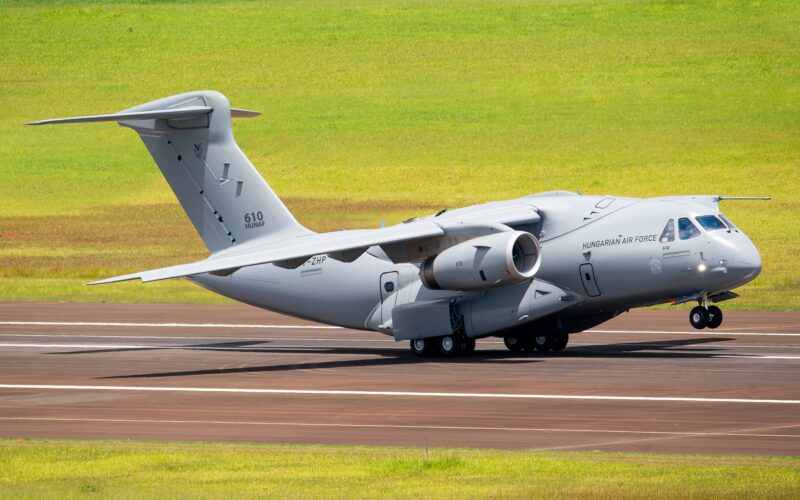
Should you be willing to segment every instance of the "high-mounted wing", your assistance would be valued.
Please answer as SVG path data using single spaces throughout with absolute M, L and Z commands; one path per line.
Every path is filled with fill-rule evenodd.
M 385 228 L 369 230 L 356 230 L 303 235 L 281 240 L 255 241 L 223 250 L 202 261 L 124 275 L 89 283 L 95 285 L 138 279 L 147 282 L 206 273 L 228 275 L 243 267 L 271 263 L 281 267 L 293 269 L 300 266 L 312 256 L 325 254 L 334 259 L 345 262 L 352 262 L 364 253 L 370 246 L 380 245 L 391 260 L 396 263 L 422 259 L 437 253 L 450 245 L 475 237 L 513 229 L 508 224 L 534 223 L 541 219 L 536 208 L 528 205 L 489 207 L 474 213 L 453 214 L 448 217 L 433 216 L 415 220 Z M 447 241 L 442 241 L 441 236 L 447 236 Z
M 305 235 L 278 241 L 271 241 L 260 247 L 251 247 L 253 251 L 244 251 L 234 248 L 226 252 L 221 252 L 201 261 L 115 277 L 89 283 L 91 285 L 103 284 L 138 279 L 147 282 L 206 273 L 230 274 L 239 268 L 269 263 L 276 263 L 285 267 L 297 267 L 312 256 L 324 254 L 335 254 L 335 256 L 358 256 L 371 246 L 384 245 L 405 241 L 443 235 L 444 231 L 440 226 L 431 222 L 422 220 L 374 230 L 346 231 Z

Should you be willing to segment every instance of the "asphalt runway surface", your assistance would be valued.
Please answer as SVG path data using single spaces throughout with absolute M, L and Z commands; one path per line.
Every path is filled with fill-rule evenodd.
M 450 360 L 414 358 L 407 345 L 377 333 L 327 327 L 240 305 L 169 305 L 0 303 L 0 437 L 235 441 L 420 446 L 500 448 L 795 455 L 800 453 L 800 312 L 725 312 L 725 324 L 717 330 L 693 330 L 688 323 L 688 311 L 633 311 L 588 332 L 572 335 L 566 351 L 556 354 L 511 354 L 497 338 L 479 340 L 475 355 Z

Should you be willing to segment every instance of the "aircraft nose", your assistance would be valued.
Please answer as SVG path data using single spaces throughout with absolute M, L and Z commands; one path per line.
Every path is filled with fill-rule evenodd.
M 736 271 L 742 280 L 751 281 L 762 271 L 762 259 L 757 249 L 752 243 L 748 242 L 748 244 L 739 245 L 738 253 L 735 265 Z

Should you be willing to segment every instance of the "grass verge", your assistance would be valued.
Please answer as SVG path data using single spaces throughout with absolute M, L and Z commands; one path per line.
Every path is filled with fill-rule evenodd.
M 727 203 L 724 211 L 753 238 L 764 256 L 764 271 L 733 306 L 743 308 L 800 309 L 800 275 L 794 271 L 794 251 L 800 244 L 800 8 L 796 0 L 694 2 L 690 1 L 562 0 L 538 2 L 457 0 L 445 3 L 400 0 L 311 2 L 70 2 L 50 1 L 2 2 L 0 21 L 0 86 L 5 108 L 0 117 L 0 288 L 3 299 L 49 300 L 222 301 L 187 285 L 81 290 L 79 284 L 90 279 L 163 266 L 204 255 L 186 220 L 157 207 L 174 206 L 174 197 L 133 132 L 102 124 L 34 128 L 21 126 L 32 119 L 109 112 L 189 89 L 214 88 L 227 94 L 235 106 L 261 110 L 263 116 L 234 124 L 238 142 L 281 196 L 307 203 L 297 217 L 313 228 L 375 227 L 382 218 L 392 222 L 421 206 L 444 208 L 556 189 L 631 196 L 701 193 L 774 196 L 771 203 Z
M 536 452 L 460 449 L 434 449 L 427 463 L 422 449 L 335 446 L 105 441 L 0 440 L 0 495 L 11 498 L 76 497 L 97 494 L 106 497 L 227 497 L 234 496 L 327 497 L 417 497 L 456 498 L 483 496 L 503 497 L 684 498 L 714 497 L 795 498 L 800 494 L 800 457 L 698 456 L 583 452 Z

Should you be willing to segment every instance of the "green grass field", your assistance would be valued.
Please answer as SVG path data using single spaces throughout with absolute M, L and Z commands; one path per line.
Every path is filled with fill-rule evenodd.
M 457 498 L 473 497 L 710 498 L 796 498 L 800 493 L 800 458 L 732 457 L 605 453 L 535 452 L 455 449 L 433 449 L 427 463 L 422 449 L 394 448 L 235 444 L 206 444 L 104 441 L 88 443 L 76 441 L 0 440 L 0 496 L 11 498 L 70 498 L 94 495 L 104 497 L 172 497 L 193 498 L 216 497 L 398 497 Z
M 32 119 L 110 112 L 189 89 L 212 88 L 226 93 L 235 106 L 263 111 L 261 118 L 237 121 L 234 129 L 241 147 L 305 224 L 318 230 L 379 226 L 417 213 L 553 189 L 634 196 L 697 193 L 774 196 L 770 203 L 729 203 L 723 208 L 754 240 L 764 254 L 764 273 L 726 308 L 800 309 L 800 277 L 793 258 L 800 243 L 800 6 L 795 0 L 690 2 L 602 0 L 519 2 L 455 1 L 451 2 L 350 0 L 253 3 L 190 2 L 157 4 L 0 1 L 0 207 L 0 298 L 17 300 L 214 301 L 224 300 L 184 282 L 81 287 L 92 279 L 204 258 L 204 249 L 136 135 L 109 123 L 36 128 L 21 126 Z

